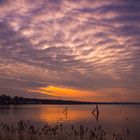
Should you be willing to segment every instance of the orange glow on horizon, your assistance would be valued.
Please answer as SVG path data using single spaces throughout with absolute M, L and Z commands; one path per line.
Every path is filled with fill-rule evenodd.
M 69 98 L 75 99 L 76 97 L 76 100 L 79 99 L 81 100 L 84 97 L 85 100 L 87 97 L 91 97 L 99 95 L 95 92 L 88 91 L 76 89 L 71 88 L 59 87 L 51 86 L 47 86 L 49 87 L 40 87 L 36 89 L 31 89 L 26 91 L 31 92 L 35 92 L 48 95 L 56 97 Z
M 92 91 L 83 90 L 72 88 L 63 87 L 51 86 L 51 85 L 47 87 L 39 87 L 35 89 L 27 89 L 28 92 L 38 93 L 50 96 L 51 98 L 69 100 L 83 101 L 100 102 L 106 102 L 117 101 L 129 100 L 126 95 L 127 91 L 126 89 L 122 88 L 101 88 L 100 90 Z M 115 94 L 114 95 L 114 96 L 115 97 L 109 96 L 113 94 L 111 93 L 117 93 Z M 121 100 L 120 97 L 117 95 L 121 95 L 122 96 Z

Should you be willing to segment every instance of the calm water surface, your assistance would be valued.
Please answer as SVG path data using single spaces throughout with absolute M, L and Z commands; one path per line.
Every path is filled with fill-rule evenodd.
M 94 105 L 14 105 L 11 106 L 0 106 L 0 121 L 6 123 L 11 124 L 15 124 L 20 120 L 29 121 L 38 126 L 41 125 L 48 123 L 46 124 L 52 124 L 62 123 L 66 125 L 66 126 L 74 124 L 76 126 L 80 125 L 78 124 L 83 124 L 88 127 L 91 128 L 97 124 L 101 124 L 106 131 L 107 131 L 109 135 L 112 135 L 112 131 L 116 131 L 122 134 L 122 135 L 126 135 L 126 131 L 128 127 L 129 128 L 130 134 L 130 140 L 140 140 L 140 106 L 138 105 L 99 105 L 99 117 L 97 118 L 96 114 L 91 113 L 94 107 Z M 67 113 L 63 111 L 67 106 L 68 108 Z

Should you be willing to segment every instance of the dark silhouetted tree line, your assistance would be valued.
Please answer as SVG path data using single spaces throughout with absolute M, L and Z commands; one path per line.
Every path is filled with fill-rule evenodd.
M 27 98 L 15 96 L 16 97 L 12 97 L 5 95 L 1 95 L 0 98 L 0 105 L 4 105 L 17 104 L 88 104 L 91 102 L 85 102 L 75 101 L 61 100 L 44 99 Z

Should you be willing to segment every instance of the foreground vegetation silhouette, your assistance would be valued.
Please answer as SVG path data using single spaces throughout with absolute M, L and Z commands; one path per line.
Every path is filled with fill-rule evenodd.
M 26 122 L 22 120 L 15 125 L 8 125 L 1 122 L 0 125 L 0 140 L 129 140 L 131 139 L 129 130 L 127 127 L 126 134 L 122 136 L 122 134 L 116 131 L 113 131 L 111 135 L 108 135 L 103 128 L 102 124 L 94 126 L 92 129 L 88 128 L 82 124 L 78 126 L 70 125 L 66 127 L 65 126 L 65 125 L 61 123 L 53 125 L 46 124 L 40 128 L 36 127 L 28 121 Z

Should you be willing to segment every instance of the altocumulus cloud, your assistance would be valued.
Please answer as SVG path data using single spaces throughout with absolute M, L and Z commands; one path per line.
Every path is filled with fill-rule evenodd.
M 118 101 L 118 99 L 124 101 L 140 101 L 140 50 L 140 2 L 136 0 L 119 1 L 115 0 L 101 0 L 100 2 L 96 0 L 25 0 L 0 0 L 0 92 L 2 93 L 16 95 L 42 97 L 52 97 L 49 95 L 45 95 L 37 93 L 31 93 L 29 90 L 52 86 L 57 87 L 62 87 L 84 91 L 96 92 L 99 96 L 91 95 L 90 99 L 100 101 L 106 100 Z

